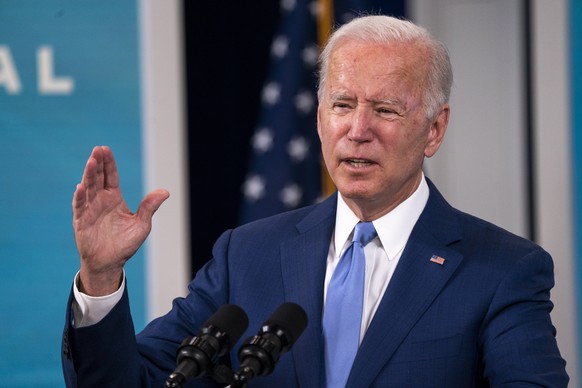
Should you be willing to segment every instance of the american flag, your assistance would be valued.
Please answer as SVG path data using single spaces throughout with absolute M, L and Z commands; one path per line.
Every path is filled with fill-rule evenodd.
M 280 26 L 271 44 L 271 68 L 262 92 L 261 116 L 251 141 L 252 152 L 249 170 L 242 187 L 243 195 L 240 218 L 241 223 L 247 222 L 289 210 L 315 203 L 322 198 L 322 163 L 316 125 L 317 98 L 316 93 L 317 73 L 317 62 L 320 48 L 318 44 L 318 20 L 325 2 L 316 0 L 281 0 L 280 7 L 282 12 Z M 369 1 L 357 0 L 342 0 L 333 3 L 337 24 L 345 22 L 361 11 L 373 11 Z
M 263 88 L 261 114 L 258 125 L 251 140 L 253 153 L 251 159 L 249 172 L 243 185 L 244 198 L 241 215 L 241 221 L 246 222 L 316 202 L 321 194 L 320 146 L 316 128 L 317 99 L 316 94 L 316 71 L 319 48 L 317 42 L 317 25 L 318 5 L 317 1 L 305 0 L 282 0 L 281 5 L 281 24 L 271 46 L 271 71 Z

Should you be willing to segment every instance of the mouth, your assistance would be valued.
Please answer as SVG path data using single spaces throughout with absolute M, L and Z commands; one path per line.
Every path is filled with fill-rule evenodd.
M 356 168 L 360 168 L 369 166 L 373 164 L 370 160 L 349 158 L 350 159 L 345 159 L 344 162 Z

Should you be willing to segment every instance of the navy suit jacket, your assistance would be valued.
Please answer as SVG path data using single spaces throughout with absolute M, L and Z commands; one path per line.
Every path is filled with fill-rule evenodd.
M 386 292 L 362 342 L 352 368 L 347 387 L 436 387 L 529 386 L 564 387 L 569 380 L 555 340 L 555 330 L 550 319 L 550 290 L 553 286 L 553 265 L 550 255 L 538 246 L 486 222 L 452 208 L 429 181 L 430 193 L 428 203 L 414 228 Z M 309 318 L 309 325 L 289 353 L 284 354 L 272 374 L 252 380 L 250 387 L 324 387 L 324 368 L 322 334 L 323 291 L 327 256 L 335 221 L 337 194 L 320 204 L 257 221 L 226 232 L 215 243 L 212 259 L 190 283 L 188 297 L 175 299 L 171 312 L 152 322 L 135 337 L 126 293 L 116 307 L 99 324 L 79 329 L 72 328 L 68 312 L 63 344 L 63 366 L 67 385 L 85 387 L 161 387 L 175 366 L 176 350 L 183 339 L 198 333 L 202 324 L 221 305 L 229 303 L 240 305 L 249 315 L 249 328 L 232 351 L 232 368 L 237 368 L 236 351 L 244 339 L 257 333 L 262 323 L 283 302 L 296 302 L 304 308 Z M 212 380 L 199 379 L 188 386 L 213 386 Z M 433 254 L 444 258 L 443 265 L 430 261 Z

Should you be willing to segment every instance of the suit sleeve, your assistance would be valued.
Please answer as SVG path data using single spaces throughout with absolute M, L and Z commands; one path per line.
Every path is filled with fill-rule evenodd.
M 69 300 L 62 349 L 62 361 L 66 387 L 161 387 L 176 366 L 175 358 L 178 347 L 185 338 L 198 334 L 203 323 L 222 305 L 228 302 L 228 285 L 227 254 L 230 231 L 224 233 L 215 244 L 213 251 L 214 258 L 200 271 L 189 286 L 189 294 L 184 298 L 175 298 L 171 311 L 147 325 L 136 337 L 131 316 L 127 286 L 121 299 L 108 315 L 97 324 L 81 328 L 73 328 L 71 324 L 71 312 L 72 292 Z M 210 387 L 217 386 L 210 379 L 197 379 L 187 387 Z
M 549 316 L 554 304 L 550 301 L 550 289 L 554 286 L 552 258 L 546 252 L 539 248 L 517 261 L 517 262 L 507 273 L 497 288 L 484 321 L 481 332 L 483 348 L 484 375 L 493 387 L 506 386 L 526 386 L 567 387 L 568 377 L 565 370 L 565 362 L 560 355 L 555 337 L 556 332 Z

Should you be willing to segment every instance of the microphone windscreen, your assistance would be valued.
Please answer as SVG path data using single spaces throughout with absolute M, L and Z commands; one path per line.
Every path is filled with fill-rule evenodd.
M 236 305 L 232 304 L 223 305 L 204 323 L 203 327 L 214 326 L 224 331 L 228 337 L 231 347 L 235 344 L 247 328 L 249 323 L 247 315 L 243 309 Z
M 287 335 L 290 335 L 291 344 L 293 344 L 302 333 L 308 324 L 308 318 L 306 313 L 302 307 L 297 304 L 291 302 L 287 302 L 278 307 L 264 324 L 265 326 L 275 325 L 286 331 Z

